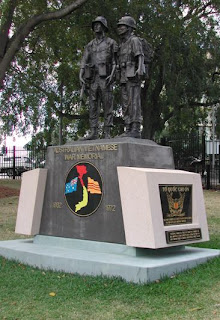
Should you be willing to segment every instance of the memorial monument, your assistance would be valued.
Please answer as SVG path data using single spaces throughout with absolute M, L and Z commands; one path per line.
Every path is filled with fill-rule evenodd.
M 141 115 L 140 110 L 140 78 L 144 70 L 144 57 L 140 39 L 132 34 L 136 26 L 135 20 L 128 15 L 119 19 L 118 30 L 121 40 L 118 59 L 122 92 L 123 109 L 126 131 L 121 137 L 110 138 L 110 128 L 112 124 L 112 84 L 115 67 L 117 46 L 114 40 L 106 38 L 104 34 L 108 29 L 106 20 L 102 17 L 97 17 L 92 24 L 96 37 L 86 48 L 81 66 L 80 78 L 83 85 L 88 73 L 90 80 L 89 88 L 91 134 L 83 141 L 70 142 L 65 145 L 48 147 L 45 169 L 38 169 L 24 173 L 22 184 L 15 232 L 35 236 L 33 241 L 7 242 L 0 251 L 7 257 L 41 267 L 83 274 L 117 276 L 133 282 L 149 282 L 195 266 L 219 254 L 219 250 L 208 250 L 196 248 L 185 248 L 185 244 L 201 242 L 209 239 L 207 223 L 202 191 L 201 179 L 198 174 L 175 170 L 171 147 L 160 146 L 152 141 L 140 138 Z M 105 113 L 105 139 L 98 139 L 99 98 L 101 100 Z M 19 249 L 14 248 L 18 245 Z

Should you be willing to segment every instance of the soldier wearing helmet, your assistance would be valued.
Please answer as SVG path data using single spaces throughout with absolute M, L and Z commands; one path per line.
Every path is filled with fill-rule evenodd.
M 134 19 L 130 16 L 123 16 L 118 22 L 118 32 L 121 42 L 120 44 L 118 57 L 119 63 L 118 67 L 120 75 L 121 94 L 122 100 L 122 108 L 126 131 L 120 137 L 128 137 L 141 138 L 140 128 L 142 119 L 141 112 L 141 101 L 140 97 L 141 93 L 141 77 L 144 73 L 144 56 L 143 51 L 142 44 L 139 38 L 133 34 L 136 27 L 136 23 Z
M 105 34 L 108 30 L 107 22 L 105 18 L 99 15 L 92 23 L 92 28 L 95 34 L 95 37 L 85 48 L 81 64 L 79 78 L 82 85 L 86 85 L 89 89 L 89 117 L 91 133 L 83 139 L 88 140 L 98 139 L 98 126 L 100 110 L 100 106 L 102 105 L 104 113 L 104 138 L 110 138 L 110 131 L 113 124 L 113 82 L 116 66 L 116 62 L 118 47 L 116 42 L 112 39 L 106 36 Z

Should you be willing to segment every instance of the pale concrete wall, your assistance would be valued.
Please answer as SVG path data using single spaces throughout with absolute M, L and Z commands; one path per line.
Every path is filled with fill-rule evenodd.
M 19 200 L 17 216 L 15 232 L 16 233 L 28 235 L 35 235 L 39 233 L 39 231 L 41 220 L 42 210 L 45 190 L 47 173 L 47 169 L 36 169 L 23 173 L 22 180 L 20 195 Z
M 209 241 L 208 229 L 202 189 L 201 178 L 199 174 L 192 173 L 178 170 L 142 168 L 118 167 L 119 186 L 122 205 L 122 210 L 125 232 L 126 244 L 130 246 L 156 249 L 198 242 Z M 159 185 L 192 185 L 192 223 L 178 224 L 165 226 L 163 220 L 163 215 L 159 189 Z M 202 236 L 202 240 L 193 240 L 175 243 L 167 243 L 166 238 L 166 232 L 171 231 L 188 230 L 197 229 L 201 229 Z

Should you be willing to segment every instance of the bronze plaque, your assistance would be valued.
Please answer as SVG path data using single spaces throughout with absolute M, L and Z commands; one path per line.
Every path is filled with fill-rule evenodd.
M 161 204 L 162 209 L 164 226 L 186 224 L 192 223 L 192 185 L 159 185 Z
M 201 229 L 200 228 L 197 228 L 193 229 L 182 230 L 170 231 L 166 231 L 166 240 L 168 244 L 173 243 L 189 241 L 198 240 L 202 239 Z

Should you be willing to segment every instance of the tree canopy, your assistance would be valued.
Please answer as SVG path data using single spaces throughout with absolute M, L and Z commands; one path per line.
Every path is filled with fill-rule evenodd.
M 43 22 L 63 18 L 84 4 L 88 0 L 81 0 L 69 1 L 68 5 L 63 5 L 63 1 L 48 1 L 40 0 L 33 5 L 33 1 L 7 0 L 1 0 L 0 4 L 1 6 L 1 17 L 0 40 L 1 45 L 0 58 L 0 86 L 5 78 L 5 74 L 17 52 L 21 47 L 25 40 L 34 29 Z M 10 38 L 10 32 L 12 35 Z
M 186 132 L 195 128 L 197 124 L 206 118 L 206 106 L 210 106 L 219 102 L 219 81 L 213 81 L 213 76 L 218 70 L 220 59 L 219 18 L 219 0 L 190 0 L 186 1 L 154 0 L 147 3 L 143 0 L 100 1 L 96 0 L 58 1 L 49 1 L 41 0 L 36 2 L 19 0 L 15 1 L 0 1 L 2 15 L 1 20 L 0 41 L 4 44 L 0 51 L 0 73 L 4 74 L 4 87 L 1 94 L 1 117 L 7 129 L 9 121 L 25 133 L 29 128 L 43 131 L 46 144 L 53 143 L 54 135 L 57 135 L 59 124 L 64 128 L 63 134 L 74 138 L 84 133 L 88 126 L 88 105 L 79 106 L 79 91 L 80 87 L 78 79 L 79 65 L 83 48 L 93 37 L 91 23 L 97 15 L 104 15 L 107 19 L 111 37 L 118 41 L 117 32 L 117 20 L 126 13 L 130 13 L 137 21 L 137 34 L 146 39 L 151 43 L 155 51 L 154 57 L 149 70 L 149 78 L 142 84 L 143 137 L 151 139 L 166 131 L 173 134 L 177 131 Z M 18 41 L 18 46 L 11 57 L 10 63 L 6 67 L 1 69 L 1 64 L 14 39 L 27 25 L 29 32 L 23 32 Z M 115 85 L 115 132 L 121 131 L 122 126 L 120 122 L 121 107 L 118 84 Z M 59 21 L 57 14 L 68 8 L 69 8 Z

